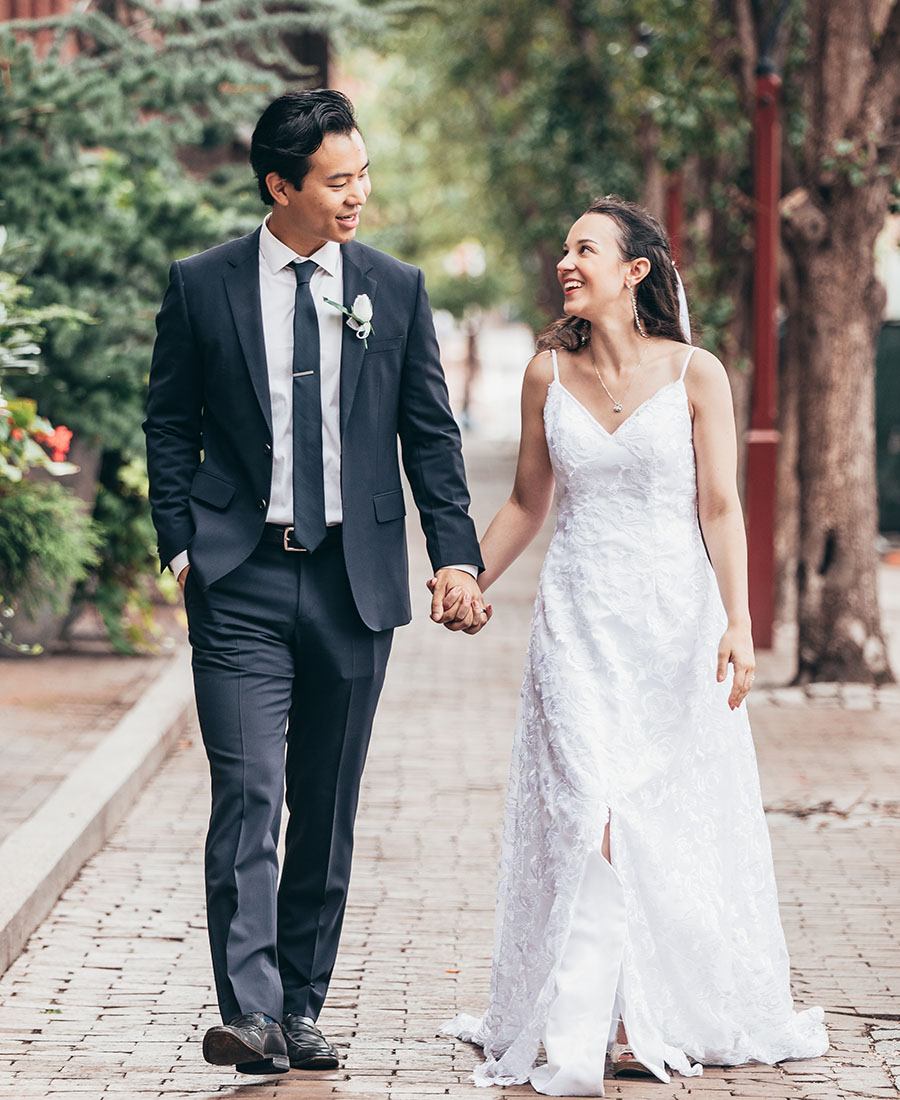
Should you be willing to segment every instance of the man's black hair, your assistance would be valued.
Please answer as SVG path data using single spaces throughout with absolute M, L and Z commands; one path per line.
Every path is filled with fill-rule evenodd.
M 310 167 L 310 158 L 321 145 L 326 133 L 349 134 L 358 129 L 352 103 L 340 92 L 329 89 L 314 89 L 287 93 L 274 100 L 265 110 L 258 121 L 251 139 L 250 162 L 256 176 L 261 199 L 268 205 L 275 204 L 266 182 L 266 175 L 275 171 L 299 190 Z

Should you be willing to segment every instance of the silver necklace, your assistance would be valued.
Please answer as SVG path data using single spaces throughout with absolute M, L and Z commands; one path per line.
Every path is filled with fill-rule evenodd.
M 640 369 L 643 363 L 643 352 L 641 352 L 630 381 L 623 394 L 621 400 L 617 400 L 609 390 L 602 378 L 593 357 L 592 351 L 589 349 L 591 364 L 599 382 L 610 399 L 612 403 L 614 413 L 621 413 L 623 409 L 623 401 L 627 396 Z

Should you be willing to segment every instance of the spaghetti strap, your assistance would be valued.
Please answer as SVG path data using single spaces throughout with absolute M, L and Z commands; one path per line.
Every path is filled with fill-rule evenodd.
M 557 352 L 555 348 L 551 348 L 551 354 L 554 379 L 558 384 L 560 380 L 559 377 L 557 356 Z
M 695 349 L 692 345 L 686 357 L 679 377 L 679 381 L 683 381 L 692 355 Z

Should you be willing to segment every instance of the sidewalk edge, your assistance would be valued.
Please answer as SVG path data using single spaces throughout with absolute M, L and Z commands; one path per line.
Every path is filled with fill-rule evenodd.
M 182 718 L 193 699 L 189 646 L 181 646 L 137 701 L 30 818 L 13 830 L 0 844 L 0 867 L 4 868 L 0 889 L 0 976 L 8 969 L 59 897 L 83 866 L 104 844 L 132 806 L 136 796 L 177 740 Z

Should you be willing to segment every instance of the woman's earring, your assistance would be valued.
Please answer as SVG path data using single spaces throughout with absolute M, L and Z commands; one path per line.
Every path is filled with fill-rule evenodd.
M 642 324 L 638 311 L 636 296 L 634 287 L 630 285 L 629 287 L 634 317 L 635 325 L 640 335 L 644 338 L 648 338 L 648 335 Z

